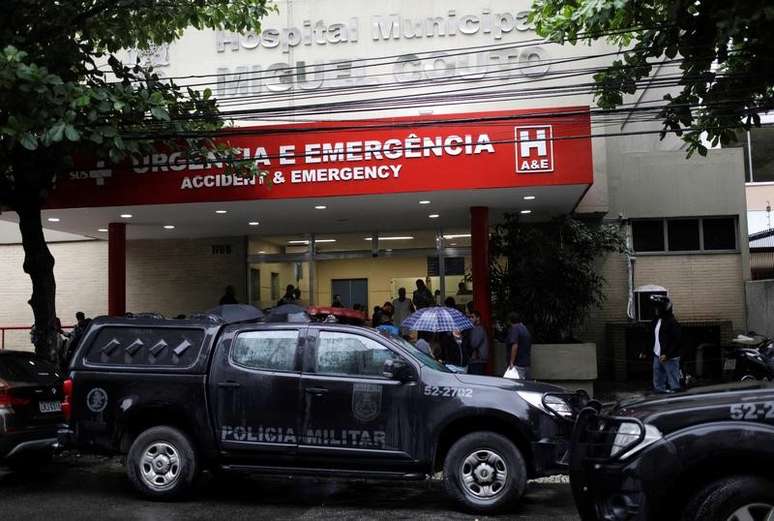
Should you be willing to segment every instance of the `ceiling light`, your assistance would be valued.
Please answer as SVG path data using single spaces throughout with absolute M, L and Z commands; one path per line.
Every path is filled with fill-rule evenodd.
M 169 230 L 175 229 L 175 226 L 173 225 L 164 225 L 163 228 Z
M 450 240 L 453 239 L 466 238 L 470 238 L 472 234 L 451 234 L 447 235 L 443 235 L 444 239 Z
M 125 213 L 127 214 L 121 214 L 120 217 L 124 219 L 129 219 L 133 217 L 133 215 L 131 214 Z
M 260 223 L 257 221 L 252 221 L 247 224 L 250 226 L 258 226 Z
M 527 195 L 522 198 L 525 200 L 535 200 L 536 196 L 532 195 Z
M 415 238 L 412 236 L 387 236 L 381 237 L 381 236 L 377 239 L 380 241 L 387 241 L 408 240 L 412 240 Z M 368 241 L 372 241 L 372 237 L 365 237 L 364 240 Z
M 440 217 L 440 215 L 438 214 L 430 214 L 428 217 L 431 219 L 436 219 Z
M 531 214 L 532 212 L 532 210 L 521 210 L 520 213 L 523 214 Z
M 98 232 L 107 233 L 108 231 L 108 229 L 106 228 L 100 228 L 99 227 Z
M 52 222 L 60 222 L 60 218 L 52 217 L 51 217 L 47 219 L 49 220 L 47 221 Z
M 266 251 L 262 250 L 257 252 L 259 253 L 257 254 L 266 254 Z
M 327 206 L 325 205 L 316 205 L 314 208 L 317 210 L 323 210 L 327 209 Z
M 431 201 L 429 200 L 420 200 L 419 203 L 421 205 L 427 205 L 431 203 Z
M 457 243 L 450 243 L 451 246 L 457 246 Z
M 310 241 L 306 240 L 292 240 L 287 242 L 290 245 L 308 245 Z M 335 243 L 337 239 L 316 239 L 314 242 L 317 244 L 326 243 Z
M 216 210 L 215 213 L 218 214 L 226 214 L 227 212 L 227 210 Z

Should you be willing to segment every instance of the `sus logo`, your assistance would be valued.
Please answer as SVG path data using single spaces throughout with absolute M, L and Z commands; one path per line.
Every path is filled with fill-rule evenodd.
M 378 418 L 381 412 L 382 398 L 382 389 L 381 385 L 371 384 L 354 384 L 352 398 L 352 411 L 355 418 L 362 423 L 368 423 Z
M 551 125 L 539 125 L 537 126 L 523 126 L 515 127 L 516 159 L 516 173 L 545 173 L 554 171 L 553 136 L 553 130 Z

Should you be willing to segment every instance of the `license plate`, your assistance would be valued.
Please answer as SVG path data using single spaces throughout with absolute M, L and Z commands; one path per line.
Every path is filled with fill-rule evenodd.
M 39 404 L 39 408 L 42 413 L 54 413 L 61 412 L 61 403 L 58 401 L 40 401 Z
M 727 371 L 736 369 L 736 364 L 737 360 L 735 359 L 726 359 L 724 363 L 724 370 L 728 370 Z

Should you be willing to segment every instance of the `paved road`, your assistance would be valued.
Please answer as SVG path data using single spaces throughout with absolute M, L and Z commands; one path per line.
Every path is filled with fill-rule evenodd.
M 24 477 L 0 470 L 0 519 L 10 521 L 234 521 L 263 519 L 278 520 L 288 519 L 349 521 L 354 520 L 469 520 L 487 518 L 460 513 L 446 498 L 439 482 L 405 484 L 390 482 L 338 482 L 310 479 L 274 479 L 240 476 L 216 479 L 204 479 L 194 499 L 183 503 L 157 503 L 139 499 L 128 485 L 123 468 L 118 461 L 91 457 L 61 458 L 34 477 Z M 568 484 L 557 483 L 531 483 L 522 505 L 510 514 L 499 516 L 498 520 L 577 521 Z

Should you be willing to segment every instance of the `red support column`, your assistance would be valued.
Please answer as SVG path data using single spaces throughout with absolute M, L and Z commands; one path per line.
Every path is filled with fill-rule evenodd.
M 473 300 L 475 308 L 481 315 L 482 324 L 489 333 L 491 346 L 493 341 L 492 334 L 491 299 L 489 280 L 489 209 L 485 207 L 471 207 L 471 237 L 473 293 Z M 493 349 L 490 349 L 490 355 L 487 370 L 491 375 L 493 364 Z
M 112 316 L 123 315 L 126 311 L 126 223 L 110 223 L 108 226 L 108 314 Z

